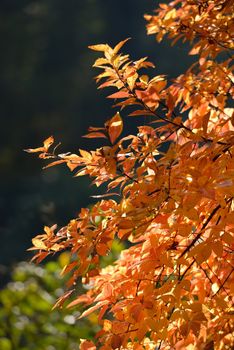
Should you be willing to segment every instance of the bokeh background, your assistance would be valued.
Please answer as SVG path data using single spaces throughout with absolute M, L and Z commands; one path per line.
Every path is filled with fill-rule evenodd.
M 133 39 L 125 46 L 126 52 L 130 52 L 134 60 L 147 55 L 156 65 L 156 74 L 167 74 L 174 77 L 185 70 L 189 63 L 185 45 L 179 44 L 172 49 L 167 41 L 157 45 L 154 36 L 146 36 L 144 13 L 152 13 L 160 1 L 147 0 L 143 1 L 77 0 L 0 0 L 0 40 L 1 44 L 0 67 L 0 83 L 1 89 L 0 100 L 1 126 L 0 171 L 0 210 L 1 214 L 0 233 L 1 240 L 0 249 L 0 264 L 7 266 L 21 260 L 28 260 L 30 257 L 26 250 L 30 245 L 32 236 L 39 233 L 43 226 L 56 223 L 62 225 L 75 215 L 79 208 L 91 202 L 90 194 L 95 192 L 95 188 L 90 188 L 88 179 L 82 178 L 76 179 L 63 167 L 42 171 L 42 162 L 22 150 L 26 148 L 39 146 L 46 137 L 54 135 L 57 141 L 62 143 L 61 152 L 70 151 L 76 152 L 79 148 L 92 148 L 96 146 L 95 142 L 82 138 L 90 125 L 102 126 L 105 120 L 113 115 L 110 101 L 105 98 L 106 92 L 97 91 L 93 77 L 98 73 L 91 67 L 96 57 L 95 53 L 87 48 L 88 45 L 107 42 L 113 45 L 129 36 Z
M 146 0 L 127 0 L 121 1 L 97 0 L 0 0 L 0 89 L 1 136 L 0 159 L 0 292 L 0 350 L 7 350 L 47 350 L 77 349 L 77 337 L 88 337 L 95 329 L 95 315 L 81 327 L 77 319 L 76 311 L 68 313 L 61 311 L 49 312 L 57 297 L 63 293 L 65 281 L 59 278 L 59 270 L 66 262 L 66 255 L 53 262 L 49 262 L 43 267 L 37 267 L 27 263 L 32 256 L 25 250 L 31 246 L 31 238 L 42 231 L 44 225 L 51 225 L 57 222 L 60 227 L 74 217 L 81 207 L 90 205 L 94 200 L 89 196 L 97 192 L 86 178 L 73 178 L 71 173 L 64 167 L 60 167 L 42 170 L 43 163 L 37 158 L 24 152 L 23 149 L 38 147 L 47 136 L 53 135 L 57 141 L 62 143 L 61 152 L 77 152 L 79 148 L 93 149 L 99 145 L 95 141 L 81 138 L 87 131 L 88 126 L 102 126 L 105 120 L 113 116 L 114 112 L 105 91 L 97 91 L 94 79 L 97 72 L 91 68 L 96 57 L 95 53 L 87 48 L 90 44 L 107 43 L 113 45 L 128 37 L 132 38 L 124 49 L 126 53 L 130 53 L 133 60 L 146 56 L 157 66 L 154 74 L 167 74 L 170 79 L 185 71 L 192 59 L 187 56 L 187 47 L 179 43 L 173 49 L 167 41 L 157 45 L 154 37 L 146 36 L 144 13 L 152 13 L 160 1 Z M 123 114 L 129 131 L 133 132 L 136 128 L 136 119 L 129 119 Z M 115 247 L 115 255 L 122 247 Z

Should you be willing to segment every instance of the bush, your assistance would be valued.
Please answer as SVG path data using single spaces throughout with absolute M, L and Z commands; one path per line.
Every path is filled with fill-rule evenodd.
M 61 267 L 67 259 L 67 253 L 63 253 L 60 257 L 58 262 L 49 262 L 40 267 L 26 262 L 22 262 L 15 266 L 12 273 L 12 281 L 8 283 L 6 287 L 0 291 L 0 350 L 74 350 L 79 349 L 79 342 L 80 338 L 90 338 L 98 328 L 96 324 L 96 316 L 92 315 L 88 320 L 79 320 L 80 313 L 77 309 L 73 311 L 65 309 L 50 310 L 55 303 L 57 298 L 65 293 L 65 284 L 67 277 L 62 279 L 60 275 Z

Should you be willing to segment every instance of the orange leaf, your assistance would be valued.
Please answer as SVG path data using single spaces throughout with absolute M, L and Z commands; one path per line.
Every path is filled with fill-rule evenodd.
M 212 248 L 212 249 L 214 252 L 218 257 L 222 257 L 223 253 L 223 245 L 221 241 L 217 241 L 211 244 Z
M 43 169 L 46 169 L 54 166 L 59 164 L 66 163 L 66 160 L 57 160 L 59 161 L 55 161 L 43 167 Z
M 109 45 L 105 44 L 99 44 L 97 45 L 92 45 L 88 46 L 88 48 L 95 51 L 98 51 L 105 52 L 109 47 L 110 49 Z
M 121 117 L 119 113 L 117 112 L 114 117 L 113 117 L 105 124 L 110 138 L 111 143 L 114 144 L 116 140 L 120 135 L 123 129 L 123 122 Z
M 30 153 L 43 152 L 47 152 L 50 146 L 54 143 L 54 139 L 53 136 L 50 136 L 50 137 L 46 139 L 43 143 L 43 147 L 41 147 L 33 149 L 25 149 L 26 152 Z
M 82 136 L 85 138 L 107 138 L 107 137 L 104 133 L 98 132 L 92 132 L 90 133 Z
M 74 291 L 76 289 L 71 289 L 73 290 L 70 290 L 63 295 L 63 296 L 58 299 L 52 309 L 53 310 L 57 307 L 61 307 L 64 303 L 70 296 Z
M 96 250 L 99 255 L 104 256 L 106 255 L 109 250 L 109 249 L 106 244 L 102 243 L 98 243 L 96 246 Z
M 26 149 L 23 151 L 30 153 L 44 152 L 45 151 L 44 147 L 38 147 L 40 148 L 30 149 Z
M 212 252 L 211 246 L 207 244 L 205 244 L 198 253 L 196 257 L 196 261 L 199 265 L 205 261 L 207 261 L 210 256 Z M 201 243 L 200 245 L 202 245 Z
M 135 111 L 129 114 L 129 116 L 136 116 L 145 115 L 143 116 L 147 115 L 151 116 L 155 114 L 154 113 L 146 110 L 139 110 Z
M 95 298 L 94 302 L 110 299 L 112 297 L 113 291 L 113 287 L 110 283 L 106 283 L 103 287 L 101 293 Z
M 118 53 L 118 52 L 125 43 L 131 39 L 130 37 L 120 42 L 114 47 L 113 51 L 115 54 Z
M 84 294 L 85 295 L 81 295 L 67 305 L 67 308 L 70 308 L 75 306 L 81 303 L 85 303 L 88 304 L 92 302 L 92 300 L 88 295 Z
M 110 303 L 109 302 L 108 300 L 104 300 L 97 303 L 97 304 L 91 307 L 82 313 L 79 318 L 81 318 L 85 317 L 94 311 L 95 311 L 101 307 Z
M 74 267 L 78 265 L 78 262 L 76 261 L 74 261 L 72 262 L 67 265 L 65 265 L 61 272 L 61 275 L 63 275 L 70 272 L 73 268 L 74 270 Z
M 111 339 L 111 345 L 112 349 L 120 349 L 122 342 L 122 338 L 118 335 L 114 334 Z
M 123 333 L 122 334 L 126 332 L 128 327 L 129 323 L 125 321 L 119 322 L 121 321 L 113 321 L 112 324 L 112 332 L 115 334 L 119 334 Z
M 54 139 L 53 136 L 50 136 L 50 137 L 46 139 L 43 143 L 45 149 L 48 150 L 50 146 L 54 143 Z
M 80 350 L 96 350 L 96 346 L 95 345 L 92 341 L 88 341 L 88 340 L 81 339 L 80 348 L 79 346 Z
M 108 96 L 108 98 L 116 99 L 120 99 L 129 97 L 129 93 L 127 91 L 123 91 L 121 90 Z

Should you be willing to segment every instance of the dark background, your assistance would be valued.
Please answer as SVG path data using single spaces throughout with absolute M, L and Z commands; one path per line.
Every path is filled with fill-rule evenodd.
M 31 238 L 42 231 L 44 225 L 58 224 L 63 225 L 76 214 L 82 206 L 86 206 L 93 201 L 89 196 L 97 191 L 87 178 L 73 178 L 71 173 L 64 167 L 60 167 L 42 170 L 43 163 L 35 157 L 24 152 L 25 148 L 41 146 L 43 140 L 51 135 L 62 142 L 61 152 L 77 152 L 79 148 L 93 148 L 97 146 L 96 142 L 81 138 L 87 131 L 88 126 L 102 126 L 103 122 L 114 114 L 110 101 L 105 99 L 106 91 L 97 91 L 93 77 L 98 73 L 91 68 L 96 57 L 95 53 L 87 48 L 88 45 L 108 42 L 111 46 L 128 37 L 133 39 L 125 46 L 124 51 L 131 54 L 133 60 L 146 56 L 157 66 L 154 75 L 165 74 L 172 78 L 185 71 L 189 64 L 186 47 L 182 44 L 178 44 L 172 49 L 167 41 L 157 45 L 154 36 L 146 36 L 144 13 L 152 13 L 158 2 L 151 0 L 139 1 L 127 0 L 121 1 L 99 0 L 42 0 L 38 1 L 26 0 L 0 0 L 0 43 L 1 47 L 0 64 L 0 82 L 1 92 L 0 96 L 1 130 L 0 165 L 0 210 L 1 214 L 0 231 L 0 262 L 2 272 L 9 270 L 13 263 L 22 260 L 30 260 L 30 255 L 26 250 L 31 244 Z M 136 128 L 131 118 L 127 125 L 132 124 L 131 128 Z

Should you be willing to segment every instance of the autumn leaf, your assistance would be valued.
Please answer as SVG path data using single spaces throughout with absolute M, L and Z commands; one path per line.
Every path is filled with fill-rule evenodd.
M 91 307 L 82 313 L 80 317 L 78 318 L 82 318 L 87 316 L 91 313 L 95 311 L 105 305 L 109 304 L 109 301 L 107 300 L 103 300 L 101 301 L 100 301 L 95 305 Z
M 40 249 L 47 250 L 47 246 L 46 245 L 42 240 L 37 238 L 33 238 L 32 241 L 33 245 L 36 249 Z
M 96 350 L 96 347 L 92 341 L 84 340 L 86 339 L 81 339 L 80 350 Z
M 121 48 L 122 48 L 125 43 L 131 39 L 132 38 L 128 38 L 120 42 L 114 47 L 113 51 L 116 55 Z
M 115 99 L 120 99 L 129 97 L 129 93 L 126 91 L 121 90 L 108 96 L 108 98 Z
M 90 133 L 83 136 L 83 137 L 88 138 L 107 138 L 107 137 L 104 133 L 98 132 L 90 132 Z
M 34 149 L 25 149 L 26 152 L 31 153 L 35 153 L 42 152 L 46 153 L 50 147 L 54 142 L 54 140 L 53 136 L 50 136 L 50 137 L 46 139 L 43 143 L 43 147 L 39 147 Z
M 111 143 L 114 144 L 115 142 L 118 138 L 122 132 L 123 128 L 123 122 L 121 117 L 119 113 L 116 113 L 114 117 L 113 117 L 105 124 L 108 132 Z
M 100 44 L 96 45 L 91 45 L 87 47 L 91 49 L 91 50 L 104 52 L 109 48 L 110 48 L 108 44 Z

